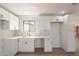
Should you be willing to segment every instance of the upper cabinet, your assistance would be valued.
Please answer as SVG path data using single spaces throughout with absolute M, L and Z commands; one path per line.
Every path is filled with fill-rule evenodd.
M 15 30 L 19 29 L 19 21 L 18 17 L 14 16 L 13 14 L 9 14 L 9 29 L 11 30 Z
M 8 20 L 9 22 L 9 30 L 15 30 L 19 29 L 19 21 L 18 17 L 14 15 L 6 10 L 0 7 L 0 20 Z

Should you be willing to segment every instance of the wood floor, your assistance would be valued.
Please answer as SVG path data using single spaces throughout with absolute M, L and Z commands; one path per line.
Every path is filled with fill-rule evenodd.
M 63 49 L 59 48 L 55 48 L 54 47 L 53 52 L 43 52 L 45 51 L 41 48 L 42 49 L 35 49 L 35 52 L 34 53 L 26 52 L 19 52 L 15 55 L 18 56 L 79 56 L 79 37 L 77 37 L 76 40 L 76 51 L 74 53 L 70 52 L 70 53 L 64 51 Z
M 18 56 L 79 56 L 79 53 L 74 53 L 70 52 L 70 53 L 64 51 L 64 50 L 60 48 L 56 49 L 58 48 L 54 48 L 53 51 L 54 52 L 44 52 L 44 50 L 42 49 L 36 49 L 36 51 L 34 53 L 30 52 L 19 52 L 15 55 Z

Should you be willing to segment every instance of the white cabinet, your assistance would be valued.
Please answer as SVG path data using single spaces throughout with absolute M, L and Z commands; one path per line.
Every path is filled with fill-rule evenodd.
M 10 30 L 14 30 L 19 28 L 19 22 L 18 17 L 14 16 L 13 14 L 9 13 L 9 28 Z
M 10 56 L 11 54 L 11 56 L 16 54 L 17 52 L 17 39 L 2 39 L 4 40 L 3 43 L 3 52 L 5 56 Z
M 47 39 L 44 39 L 44 52 L 52 52 L 52 44 L 51 40 Z
M 24 39 L 19 39 L 19 51 L 22 52 L 34 52 L 34 39 L 32 38 L 22 38 Z

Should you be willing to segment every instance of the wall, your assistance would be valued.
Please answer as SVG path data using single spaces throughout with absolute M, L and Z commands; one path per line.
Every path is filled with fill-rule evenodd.
M 37 36 L 38 35 L 39 35 L 43 36 L 48 35 L 43 32 L 50 29 L 50 17 L 42 16 L 38 16 L 36 19 L 36 32 L 38 32 Z M 41 39 L 42 40 L 39 39 L 35 41 L 35 48 L 43 48 L 44 44 L 43 46 L 43 40 Z

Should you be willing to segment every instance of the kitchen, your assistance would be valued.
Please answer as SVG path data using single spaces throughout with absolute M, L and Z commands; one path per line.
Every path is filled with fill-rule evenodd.
M 75 35 L 74 28 L 75 30 L 74 24 L 76 23 L 70 22 L 72 14 L 66 14 L 64 13 L 66 12 L 62 11 L 63 10 L 71 11 L 70 10 L 71 4 L 61 4 L 62 3 L 56 4 L 50 3 L 48 4 L 44 3 L 46 4 L 41 3 L 41 4 L 24 3 L 18 4 L 20 3 L 7 4 L 3 3 L 1 4 L 0 5 L 0 55 L 3 56 L 13 56 L 17 54 L 19 52 L 31 52 L 35 53 L 35 50 L 38 49 L 42 48 L 44 52 L 51 52 L 49 53 L 53 52 L 53 48 L 60 48 L 64 50 L 66 52 L 75 52 Z M 56 8 L 54 7 L 59 7 L 60 9 L 60 10 L 59 10 Z M 60 12 L 61 11 L 63 12 L 60 13 L 59 15 L 58 12 Z M 38 15 L 38 11 L 39 13 L 41 15 Z M 61 10 L 61 7 L 63 9 Z M 63 5 L 63 7 L 61 6 Z M 38 7 L 40 8 L 37 8 Z M 47 9 L 44 9 L 45 8 Z M 54 11 L 53 9 L 54 8 Z

